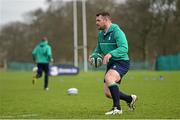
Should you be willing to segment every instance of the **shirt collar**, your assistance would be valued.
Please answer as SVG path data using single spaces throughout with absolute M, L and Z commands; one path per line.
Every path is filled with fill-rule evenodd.
M 114 30 L 112 29 L 114 28 L 112 22 L 111 24 L 107 31 L 102 33 L 105 35 L 106 35 Z

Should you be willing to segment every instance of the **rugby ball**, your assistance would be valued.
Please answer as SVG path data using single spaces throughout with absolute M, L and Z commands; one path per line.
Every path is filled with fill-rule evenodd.
M 77 95 L 78 93 L 78 89 L 76 88 L 69 88 L 67 91 L 68 95 Z
M 90 58 L 91 60 L 91 65 L 96 68 L 100 67 L 101 66 L 103 62 L 103 58 L 102 58 L 101 54 L 97 53 L 93 53 Z

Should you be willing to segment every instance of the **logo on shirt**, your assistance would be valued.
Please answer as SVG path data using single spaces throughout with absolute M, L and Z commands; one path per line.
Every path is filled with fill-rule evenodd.
M 111 40 L 111 37 L 112 33 L 110 33 L 108 40 Z

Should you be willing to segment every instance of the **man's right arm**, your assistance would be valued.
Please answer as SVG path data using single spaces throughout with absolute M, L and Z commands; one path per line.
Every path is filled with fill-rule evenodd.
M 92 63 L 92 59 L 91 58 L 92 54 L 93 54 L 97 53 L 102 54 L 102 52 L 100 48 L 99 42 L 98 42 L 95 49 L 94 50 L 91 55 L 90 54 L 88 59 L 90 63 Z
M 102 52 L 100 48 L 100 46 L 98 42 L 97 45 L 93 52 L 93 53 L 97 53 L 101 54 Z
M 94 49 L 93 53 L 97 53 L 102 54 L 102 51 L 100 47 L 100 40 L 99 42 L 100 38 L 100 32 L 98 35 L 98 41 L 95 49 Z

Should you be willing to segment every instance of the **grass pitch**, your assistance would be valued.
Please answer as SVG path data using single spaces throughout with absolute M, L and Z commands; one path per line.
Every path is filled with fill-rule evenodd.
M 180 118 L 180 72 L 166 72 L 144 71 L 130 71 L 123 79 L 121 83 L 120 89 L 124 92 L 131 94 L 135 94 L 138 96 L 138 100 L 136 104 L 136 110 L 133 112 L 128 111 L 126 104 L 123 100 L 121 104 L 123 111 L 122 115 L 109 116 L 105 116 L 104 113 L 112 107 L 112 102 L 104 96 L 103 89 L 103 80 L 104 72 L 87 72 L 89 73 L 80 72 L 80 74 L 76 76 L 66 76 L 50 77 L 49 86 L 49 91 L 43 91 L 43 78 L 39 79 L 33 87 L 32 82 L 32 72 L 12 72 L 0 71 L 0 119 L 28 119 L 26 118 L 37 119 L 41 118 L 44 119 L 51 119 L 55 118 L 60 119 L 62 118 L 67 119 L 121 119 L 146 119 L 155 118 L 157 119 Z M 73 96 L 67 95 L 67 89 L 72 87 L 78 88 L 80 94 Z

